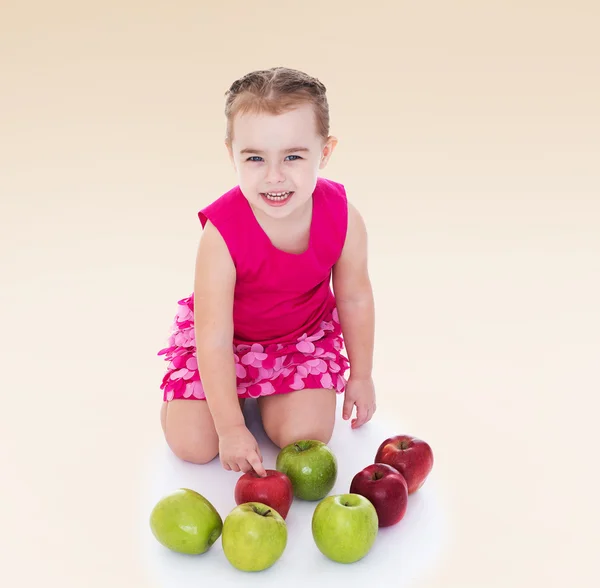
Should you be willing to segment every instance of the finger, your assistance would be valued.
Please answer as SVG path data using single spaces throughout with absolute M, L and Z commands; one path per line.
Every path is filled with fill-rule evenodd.
M 223 468 L 227 471 L 231 471 L 231 466 L 230 468 L 229 464 L 225 463 L 222 462 L 222 464 Z
M 262 464 L 263 460 L 264 462 L 263 457 L 259 446 L 257 445 L 255 449 L 256 452 Z
M 365 424 L 370 421 L 371 415 L 371 410 L 368 408 L 365 409 L 365 410 L 363 419 L 358 426 L 361 426 Z
M 240 472 L 240 468 L 237 463 L 233 462 L 229 465 L 231 466 L 231 470 L 235 472 Z
M 240 460 L 238 466 L 239 464 L 240 471 L 244 473 L 250 472 L 252 469 L 252 467 L 249 462 L 245 459 L 241 460 Z
M 352 421 L 352 429 L 358 429 L 362 425 L 365 418 L 367 416 L 365 406 L 362 404 L 356 404 L 356 417 Z
M 343 407 L 342 416 L 344 420 L 349 420 L 352 415 L 354 403 L 353 400 L 346 396 L 344 400 Z
M 363 425 L 367 416 L 367 409 L 366 405 L 359 404 L 361 405 L 357 405 L 357 416 L 352 422 L 352 427 L 357 428 Z
M 258 454 L 249 456 L 248 461 L 251 467 L 259 476 L 264 477 L 268 474 L 262 464 L 262 462 Z

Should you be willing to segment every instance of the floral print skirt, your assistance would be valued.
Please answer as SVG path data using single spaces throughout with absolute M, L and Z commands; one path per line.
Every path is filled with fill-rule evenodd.
M 347 383 L 345 374 L 349 366 L 348 359 L 342 354 L 343 340 L 337 309 L 333 308 L 331 312 L 323 318 L 317 331 L 312 333 L 305 333 L 295 341 L 265 345 L 257 343 L 233 343 L 233 351 L 236 373 L 238 398 L 257 398 L 261 396 L 286 393 L 303 389 L 320 388 L 333 389 L 342 394 Z M 179 308 L 172 327 L 167 347 L 158 352 L 169 363 L 160 387 L 163 391 L 163 400 L 168 401 L 175 399 L 192 399 L 205 400 L 205 395 L 197 365 L 193 316 L 193 295 L 178 302 Z

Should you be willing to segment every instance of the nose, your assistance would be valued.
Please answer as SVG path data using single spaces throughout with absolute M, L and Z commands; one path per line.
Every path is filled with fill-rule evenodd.
M 270 164 L 267 169 L 266 180 L 268 183 L 273 184 L 280 183 L 284 181 L 285 177 L 281 168 L 277 162 Z

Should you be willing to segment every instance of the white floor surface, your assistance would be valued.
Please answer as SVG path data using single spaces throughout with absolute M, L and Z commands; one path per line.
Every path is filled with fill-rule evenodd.
M 257 573 L 244 573 L 233 568 L 224 556 L 220 538 L 207 553 L 197 556 L 188 556 L 171 552 L 158 543 L 152 535 L 148 523 L 150 511 L 161 496 L 177 488 L 184 487 L 194 489 L 210 500 L 224 519 L 235 506 L 234 487 L 240 474 L 224 471 L 217 458 L 208 465 L 198 466 L 181 461 L 172 454 L 165 444 L 152 461 L 147 477 L 147 490 L 140 505 L 140 521 L 143 555 L 149 570 L 159 586 L 171 588 L 197 588 L 207 582 L 220 588 L 235 586 L 320 586 L 325 583 L 344 587 L 377 585 L 409 586 L 435 564 L 448 540 L 448 520 L 436 495 L 435 467 L 423 487 L 410 497 L 406 515 L 396 526 L 380 529 L 376 542 L 368 555 L 358 562 L 348 565 L 332 562 L 321 554 L 314 543 L 311 531 L 311 517 L 317 503 L 294 500 L 286 521 L 288 526 L 288 542 L 284 554 L 270 569 Z M 338 417 L 330 446 L 338 461 L 338 478 L 330 494 L 348 493 L 351 480 L 358 471 L 372 463 L 379 444 L 389 436 L 398 433 L 418 433 L 402 430 L 400 424 L 386 422 L 385 415 L 376 414 L 373 420 L 357 430 L 351 430 L 349 423 Z M 261 446 L 265 467 L 274 469 L 277 449 L 266 436 L 261 425 L 255 401 L 248 401 L 245 410 L 249 426 Z M 341 396 L 338 400 L 338 415 L 341 414 Z

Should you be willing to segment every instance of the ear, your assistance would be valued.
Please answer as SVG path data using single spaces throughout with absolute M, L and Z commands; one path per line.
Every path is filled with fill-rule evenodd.
M 333 136 L 329 136 L 322 150 L 321 157 L 319 164 L 319 169 L 325 168 L 338 142 L 337 138 Z

